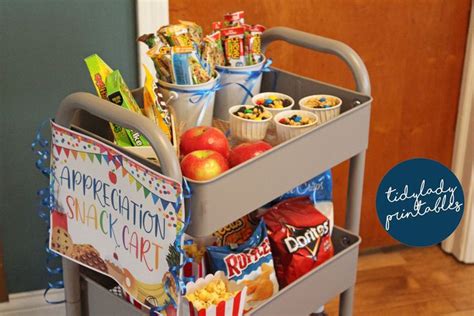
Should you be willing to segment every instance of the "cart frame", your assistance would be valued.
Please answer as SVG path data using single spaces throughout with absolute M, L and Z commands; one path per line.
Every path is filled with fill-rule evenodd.
M 370 117 L 371 100 L 370 96 L 371 88 L 367 70 L 362 60 L 353 49 L 341 42 L 284 27 L 276 27 L 264 32 L 262 39 L 262 48 L 264 52 L 272 42 L 279 40 L 316 51 L 337 56 L 345 62 L 352 72 L 356 85 L 356 90 L 362 95 L 366 96 L 365 108 L 358 114 L 365 126 L 361 132 L 360 145 L 356 154 L 344 159 L 350 162 L 345 224 L 345 230 L 354 235 L 358 235 L 359 231 L 366 148 L 368 141 L 368 132 Z M 56 114 L 56 123 L 67 128 L 71 128 L 76 112 L 80 110 L 107 121 L 112 121 L 124 127 L 139 130 L 149 141 L 160 161 L 162 173 L 180 182 L 182 178 L 179 162 L 171 145 L 162 132 L 158 130 L 154 124 L 146 118 L 130 114 L 129 110 L 119 107 L 90 94 L 84 93 L 74 93 L 65 98 L 61 103 Z M 334 264 L 328 263 L 308 274 L 308 279 L 320 271 L 324 280 L 330 281 L 330 268 L 336 269 L 332 273 L 350 268 L 351 275 L 347 275 L 349 287 L 344 284 L 343 290 L 340 294 L 340 307 L 339 314 L 345 316 L 352 315 L 355 279 L 357 265 L 358 247 L 360 239 L 352 241 L 352 247 L 347 255 L 345 261 L 339 260 L 342 267 L 338 268 L 336 264 L 338 260 L 334 260 Z M 91 284 L 98 287 L 91 286 L 92 290 L 101 287 L 86 276 L 81 276 L 79 265 L 63 258 L 63 269 L 65 289 L 66 311 L 68 316 L 77 316 L 90 313 L 82 309 L 84 304 L 81 300 L 81 277 Z M 275 312 L 278 307 L 270 308 L 265 305 L 272 305 L 273 298 L 253 312 L 257 315 L 268 315 Z M 285 289 L 286 293 L 293 291 L 305 280 L 299 281 L 289 290 Z M 356 108 L 361 102 L 353 98 L 354 102 L 351 107 Z M 130 313 L 134 307 L 130 305 L 130 309 L 125 308 L 124 312 Z M 311 83 L 318 83 L 309 79 L 303 79 Z M 281 295 L 280 301 L 285 300 L 285 296 Z M 340 88 L 328 85 L 330 87 Z

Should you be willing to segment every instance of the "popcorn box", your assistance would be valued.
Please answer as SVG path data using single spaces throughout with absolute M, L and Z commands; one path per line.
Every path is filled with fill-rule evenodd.
M 203 278 L 206 274 L 205 258 L 203 256 L 199 262 L 190 262 L 185 264 L 183 268 L 183 276 L 189 278 L 193 278 L 193 280 L 196 280 L 200 278 Z
M 246 299 L 247 287 L 242 284 L 239 285 L 233 281 L 229 281 L 222 271 L 219 271 L 213 275 L 214 274 L 208 274 L 205 278 L 201 278 L 194 282 L 189 282 L 186 287 L 186 293 L 193 293 L 198 290 L 205 288 L 210 283 L 218 279 L 222 280 L 226 285 L 228 291 L 234 292 L 238 291 L 236 295 L 224 301 L 219 302 L 217 305 L 213 305 L 205 309 L 198 310 L 193 306 L 192 302 L 188 301 L 185 297 L 182 300 L 182 306 L 181 310 L 185 316 L 242 316 L 244 312 L 244 307 Z

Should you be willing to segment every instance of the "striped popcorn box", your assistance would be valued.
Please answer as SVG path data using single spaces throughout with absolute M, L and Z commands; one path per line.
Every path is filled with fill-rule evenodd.
M 197 262 L 190 262 L 185 264 L 183 268 L 183 276 L 187 278 L 191 278 L 194 280 L 196 280 L 200 278 L 203 278 L 206 274 L 205 258 L 201 256 L 201 259 Z
M 242 316 L 244 312 L 244 307 L 246 298 L 247 288 L 241 284 L 239 285 L 233 281 L 229 281 L 222 271 L 216 273 L 207 275 L 205 278 L 201 278 L 194 282 L 189 282 L 186 287 L 186 293 L 191 294 L 206 287 L 210 283 L 220 279 L 225 283 L 228 291 L 236 293 L 236 294 L 226 300 L 221 301 L 216 305 L 212 305 L 206 308 L 198 309 L 185 296 L 182 300 L 181 311 L 183 312 L 183 316 Z

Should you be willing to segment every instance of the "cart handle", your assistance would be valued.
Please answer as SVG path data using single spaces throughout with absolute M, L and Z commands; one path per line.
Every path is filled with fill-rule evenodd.
M 295 45 L 317 51 L 334 55 L 342 59 L 350 68 L 356 84 L 356 90 L 361 93 L 368 95 L 371 93 L 370 79 L 365 65 L 359 55 L 349 46 L 339 41 L 285 27 L 274 27 L 264 32 L 262 38 L 262 50 L 265 51 L 268 45 L 272 42 L 278 40 L 282 40 Z
M 55 122 L 60 125 L 69 128 L 72 121 L 73 117 L 77 110 L 83 110 L 99 118 L 116 123 L 125 128 L 136 130 L 145 136 L 150 143 L 159 160 L 163 174 L 172 178 L 180 183 L 182 182 L 182 176 L 178 158 L 170 142 L 164 134 L 152 121 L 145 117 L 132 112 L 124 108 L 102 99 L 89 93 L 77 92 L 70 95 L 63 99 L 56 114 Z

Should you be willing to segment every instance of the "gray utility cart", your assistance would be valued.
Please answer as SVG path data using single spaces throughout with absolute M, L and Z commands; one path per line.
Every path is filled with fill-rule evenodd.
M 331 85 L 277 69 L 263 74 L 262 91 L 271 91 L 276 80 L 276 91 L 290 95 L 296 100 L 312 94 L 329 94 L 339 96 L 343 101 L 341 113 L 338 117 L 280 145 L 256 158 L 234 168 L 214 179 L 206 182 L 190 182 L 194 196 L 185 203 L 192 211 L 192 221 L 187 233 L 193 236 L 204 236 L 256 209 L 298 185 L 344 161 L 350 160 L 349 182 L 345 228 L 334 227 L 332 238 L 336 251 L 335 256 L 282 290 L 276 295 L 253 311 L 252 315 L 307 315 L 340 293 L 340 315 L 351 315 L 359 247 L 360 242 L 359 229 L 365 158 L 368 141 L 371 104 L 369 77 L 365 66 L 359 56 L 349 46 L 337 41 L 283 27 L 275 27 L 263 33 L 262 43 L 264 51 L 273 41 L 282 40 L 295 45 L 338 56 L 350 67 L 356 83 L 357 92 Z M 102 139 L 108 126 L 104 121 L 111 121 L 128 128 L 138 130 L 148 138 L 160 161 L 162 173 L 180 182 L 182 178 L 179 161 L 170 144 L 149 120 L 87 93 L 76 93 L 64 98 L 56 115 L 56 122 L 65 127 L 83 131 Z M 115 285 L 109 278 L 97 274 L 66 259 L 63 262 L 67 312 L 68 316 L 89 315 L 142 315 L 141 311 L 108 291 Z M 148 162 L 154 169 L 159 167 L 155 164 Z M 254 194 L 255 188 L 259 189 L 259 195 Z M 133 153 L 123 150 L 136 158 Z M 239 195 L 233 194 L 238 189 Z

